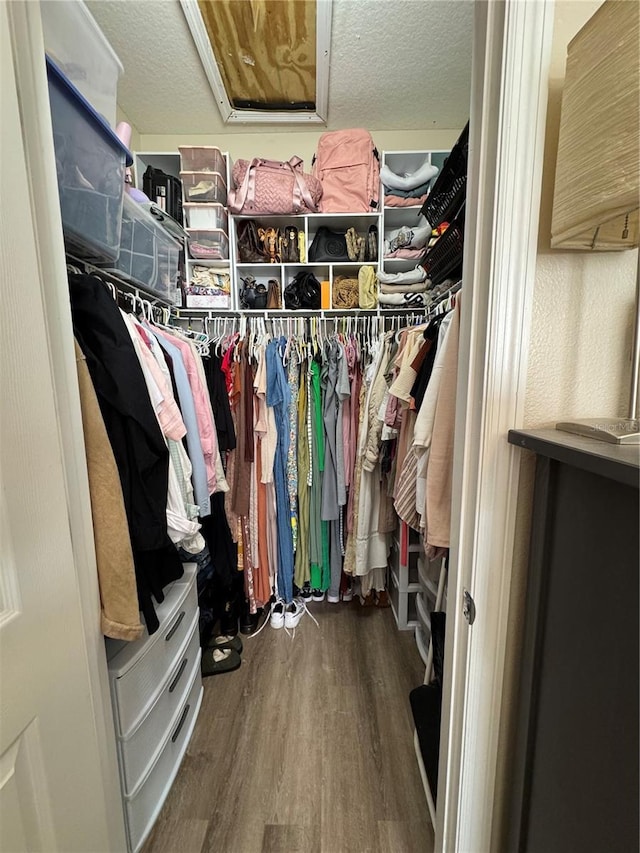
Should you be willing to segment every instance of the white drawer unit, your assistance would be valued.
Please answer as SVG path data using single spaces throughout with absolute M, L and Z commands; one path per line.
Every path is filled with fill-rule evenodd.
M 147 714 L 162 691 L 176 657 L 189 633 L 193 615 L 198 611 L 196 586 L 192 583 L 175 583 L 166 595 L 165 600 L 156 610 L 160 624 L 159 630 L 150 636 L 145 633 L 141 639 L 124 647 L 109 663 L 113 702 L 116 719 L 117 733 L 121 736 L 127 736 Z M 195 571 L 191 579 L 195 581 Z
M 130 849 L 134 853 L 139 851 L 151 830 L 170 790 L 185 753 L 195 725 L 202 700 L 203 688 L 199 668 L 195 673 L 186 701 L 180 706 L 156 762 L 137 790 L 131 795 L 125 796 L 125 811 Z
M 128 736 L 119 740 L 118 744 L 121 761 L 121 768 L 125 793 L 132 793 L 156 760 L 161 749 L 161 742 L 172 724 L 178 708 L 185 700 L 192 682 L 197 673 L 200 663 L 200 648 L 198 626 L 198 613 L 196 612 L 192 621 L 191 633 L 184 646 L 179 652 L 169 675 L 169 679 L 160 695 L 148 714 Z
M 398 578 L 392 570 L 390 573 L 389 595 L 391 607 L 394 616 L 399 630 L 413 630 L 418 623 L 416 607 L 416 600 L 417 592 L 404 592 L 399 589 Z
M 169 791 L 187 747 L 198 714 L 203 692 L 200 670 L 199 616 L 196 581 L 197 567 L 193 564 L 186 564 L 183 578 L 165 589 L 165 599 L 156 609 L 160 625 L 158 630 L 150 637 L 146 632 L 140 640 L 132 643 L 106 643 L 122 790 L 128 835 L 129 849 L 132 853 L 139 850 L 150 831 Z

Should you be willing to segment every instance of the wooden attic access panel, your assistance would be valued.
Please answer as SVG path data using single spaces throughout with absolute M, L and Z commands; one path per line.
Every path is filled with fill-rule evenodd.
M 199 0 L 198 4 L 230 103 L 236 109 L 275 111 L 316 111 L 316 0 Z

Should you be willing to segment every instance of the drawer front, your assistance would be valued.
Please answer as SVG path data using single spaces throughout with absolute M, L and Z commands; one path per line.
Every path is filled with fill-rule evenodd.
M 174 719 L 165 745 L 150 773 L 134 795 L 125 797 L 125 808 L 130 850 L 136 853 L 142 846 L 152 828 L 175 778 L 193 731 L 202 700 L 203 688 L 199 671 L 190 687 L 188 696 Z
M 120 739 L 118 744 L 125 794 L 133 792 L 154 763 L 165 739 L 179 706 L 183 705 L 196 674 L 199 678 L 200 654 L 198 623 L 197 612 L 191 626 L 191 634 L 185 646 L 181 648 L 163 690 L 147 715 L 127 739 Z
M 189 587 L 187 597 L 179 602 L 171 616 L 162 624 L 158 632 L 151 637 L 152 642 L 144 654 L 121 677 L 114 679 L 114 702 L 118 729 L 117 733 L 122 737 L 128 737 L 153 705 L 164 686 L 175 659 L 190 633 L 194 617 L 198 612 L 196 584 Z

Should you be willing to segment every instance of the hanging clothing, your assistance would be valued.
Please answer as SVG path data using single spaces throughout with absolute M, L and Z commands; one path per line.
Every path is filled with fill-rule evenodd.
M 143 628 L 140 619 L 133 557 L 119 476 L 85 358 L 76 340 L 74 341 L 89 483 L 101 607 L 101 629 L 104 635 L 119 640 L 136 640 L 143 634 Z
M 291 400 L 290 391 L 282 361 L 285 339 L 280 341 L 272 341 L 268 344 L 266 352 L 267 374 L 267 406 L 273 407 L 277 431 L 277 441 L 274 465 L 274 482 L 276 494 L 276 513 L 278 533 L 278 592 L 287 604 L 293 600 L 293 576 L 294 572 L 293 549 L 289 498 L 287 484 L 287 468 L 289 445 L 289 422 L 288 411 Z
M 163 587 L 182 576 L 183 568 L 177 552 L 168 536 L 166 514 L 169 468 L 169 453 L 148 395 L 146 383 L 130 336 L 117 306 L 103 281 L 87 275 L 70 275 L 69 280 L 72 315 L 76 338 L 85 357 L 119 473 L 135 565 L 138 599 L 149 633 L 153 633 L 159 625 L 152 600 L 164 601 Z

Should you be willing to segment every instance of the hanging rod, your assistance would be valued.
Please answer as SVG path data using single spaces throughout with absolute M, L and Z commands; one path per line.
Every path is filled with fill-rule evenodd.
M 68 267 L 77 267 L 82 273 L 93 275 L 113 285 L 122 295 L 133 295 L 140 299 L 151 302 L 152 306 L 174 309 L 173 303 L 159 296 L 157 292 L 138 284 L 133 284 L 110 270 L 103 269 L 85 260 L 77 258 L 67 252 L 66 257 Z

